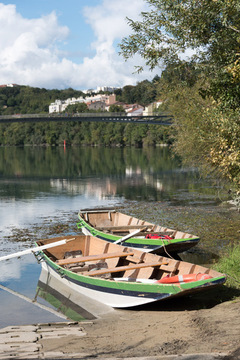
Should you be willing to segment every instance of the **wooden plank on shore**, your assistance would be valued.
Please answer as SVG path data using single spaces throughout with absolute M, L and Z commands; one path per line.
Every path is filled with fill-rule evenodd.
M 39 336 L 36 333 L 27 331 L 28 332 L 23 332 L 19 333 L 15 332 L 11 333 L 1 334 L 0 339 L 0 347 L 2 344 L 9 343 L 23 343 L 21 342 L 28 343 L 33 343 L 39 340 Z

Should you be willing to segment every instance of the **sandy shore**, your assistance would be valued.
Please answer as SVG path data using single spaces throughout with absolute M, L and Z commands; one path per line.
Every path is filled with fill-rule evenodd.
M 46 339 L 41 341 L 44 351 L 49 352 L 60 350 L 68 356 L 72 353 L 89 354 L 94 357 L 109 358 L 118 358 L 161 356 L 165 355 L 180 354 L 216 353 L 232 354 L 228 359 L 240 359 L 240 300 L 230 301 L 214 305 L 199 309 L 194 299 L 181 299 L 176 302 L 160 303 L 151 307 L 133 310 L 116 310 L 96 320 L 82 325 L 83 329 L 87 334 L 82 337 L 67 337 L 59 339 Z

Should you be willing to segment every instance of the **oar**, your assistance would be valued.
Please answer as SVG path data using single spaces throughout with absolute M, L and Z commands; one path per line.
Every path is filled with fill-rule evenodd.
M 0 261 L 5 260 L 12 258 L 17 257 L 28 254 L 40 251 L 46 249 L 58 246 L 65 244 L 69 241 L 71 241 L 75 239 L 76 238 L 73 238 L 69 239 L 65 239 L 50 243 L 45 245 L 39 246 L 18 252 L 0 257 Z
M 130 233 L 114 242 L 116 244 L 123 242 L 128 239 L 141 232 L 144 230 L 146 230 L 146 227 L 142 229 L 138 229 Z

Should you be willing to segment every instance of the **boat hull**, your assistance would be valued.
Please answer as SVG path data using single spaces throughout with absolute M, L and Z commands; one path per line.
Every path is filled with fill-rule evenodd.
M 168 239 L 147 239 L 143 237 L 134 237 L 126 240 L 124 243 L 126 246 L 137 249 L 144 252 L 148 252 L 160 255 L 174 255 L 179 253 L 184 252 L 197 245 L 200 239 L 196 236 L 189 237 L 187 233 L 184 238 L 179 238 L 177 237 L 170 240 Z M 113 243 L 122 238 L 119 236 L 103 232 L 92 226 L 86 221 L 80 211 L 78 215 L 80 221 L 77 224 L 78 228 L 81 230 L 84 235 L 91 235 L 100 239 Z
M 41 264 L 49 273 L 57 279 L 62 282 L 63 286 L 70 288 L 70 293 L 75 294 L 75 299 L 77 294 L 82 295 L 106 305 L 115 308 L 129 308 L 151 303 L 175 297 L 182 296 L 200 291 L 205 290 L 209 287 L 213 287 L 225 283 L 225 276 L 220 276 L 216 278 L 200 281 L 196 281 L 195 283 L 175 284 L 169 284 L 165 285 L 152 282 L 133 282 L 124 280 L 112 281 L 100 278 L 86 276 L 77 274 L 57 266 L 54 262 L 45 257 L 45 261 Z
M 69 299 L 73 302 L 79 301 L 80 307 L 82 297 L 93 300 L 112 308 L 130 308 L 163 300 L 195 293 L 223 284 L 226 280 L 226 276 L 212 269 L 199 265 L 140 251 L 136 249 L 110 243 L 92 236 L 76 235 L 39 240 L 37 244 L 40 250 L 34 254 L 49 274 L 49 279 L 54 277 L 59 283 L 58 289 L 64 297 Z

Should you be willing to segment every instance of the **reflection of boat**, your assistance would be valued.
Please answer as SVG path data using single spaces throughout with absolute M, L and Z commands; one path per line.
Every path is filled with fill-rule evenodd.
M 49 268 L 44 261 L 42 264 L 42 269 L 37 286 L 36 294 L 35 298 L 39 297 L 45 300 L 51 305 L 60 313 L 64 314 L 68 318 L 75 321 L 90 320 L 94 319 L 108 312 L 111 308 L 110 309 L 102 304 L 95 301 L 91 303 L 90 299 L 84 296 L 79 294 L 72 291 L 71 287 L 64 285 L 61 278 L 59 280 L 59 276 L 53 276 L 56 274 L 54 272 L 50 272 Z
M 225 282 L 225 275 L 205 267 L 164 257 L 111 243 L 91 236 L 66 236 L 67 242 L 61 246 L 57 246 L 46 249 L 39 252 L 44 261 L 42 266 L 46 267 L 50 275 L 58 280 L 62 285 L 67 286 L 70 290 L 70 294 L 76 298 L 81 294 L 109 306 L 118 308 L 131 307 L 181 295 L 191 294 L 201 290 L 208 289 Z M 49 244 L 63 239 L 63 237 L 47 239 L 36 242 L 39 246 Z M 57 291 L 62 292 L 63 286 Z M 188 279 L 184 280 L 187 275 Z
M 77 225 L 85 235 L 92 235 L 110 242 L 114 242 L 120 239 L 124 235 L 129 234 L 139 228 L 139 234 L 125 241 L 126 246 L 133 247 L 145 252 L 150 252 L 168 255 L 168 253 L 174 254 L 185 251 L 196 245 L 199 241 L 199 237 L 188 233 L 167 228 L 163 226 L 153 224 L 116 211 L 112 208 L 106 209 L 86 209 L 80 210 L 78 214 L 80 221 Z M 143 233 L 142 229 L 145 229 Z

